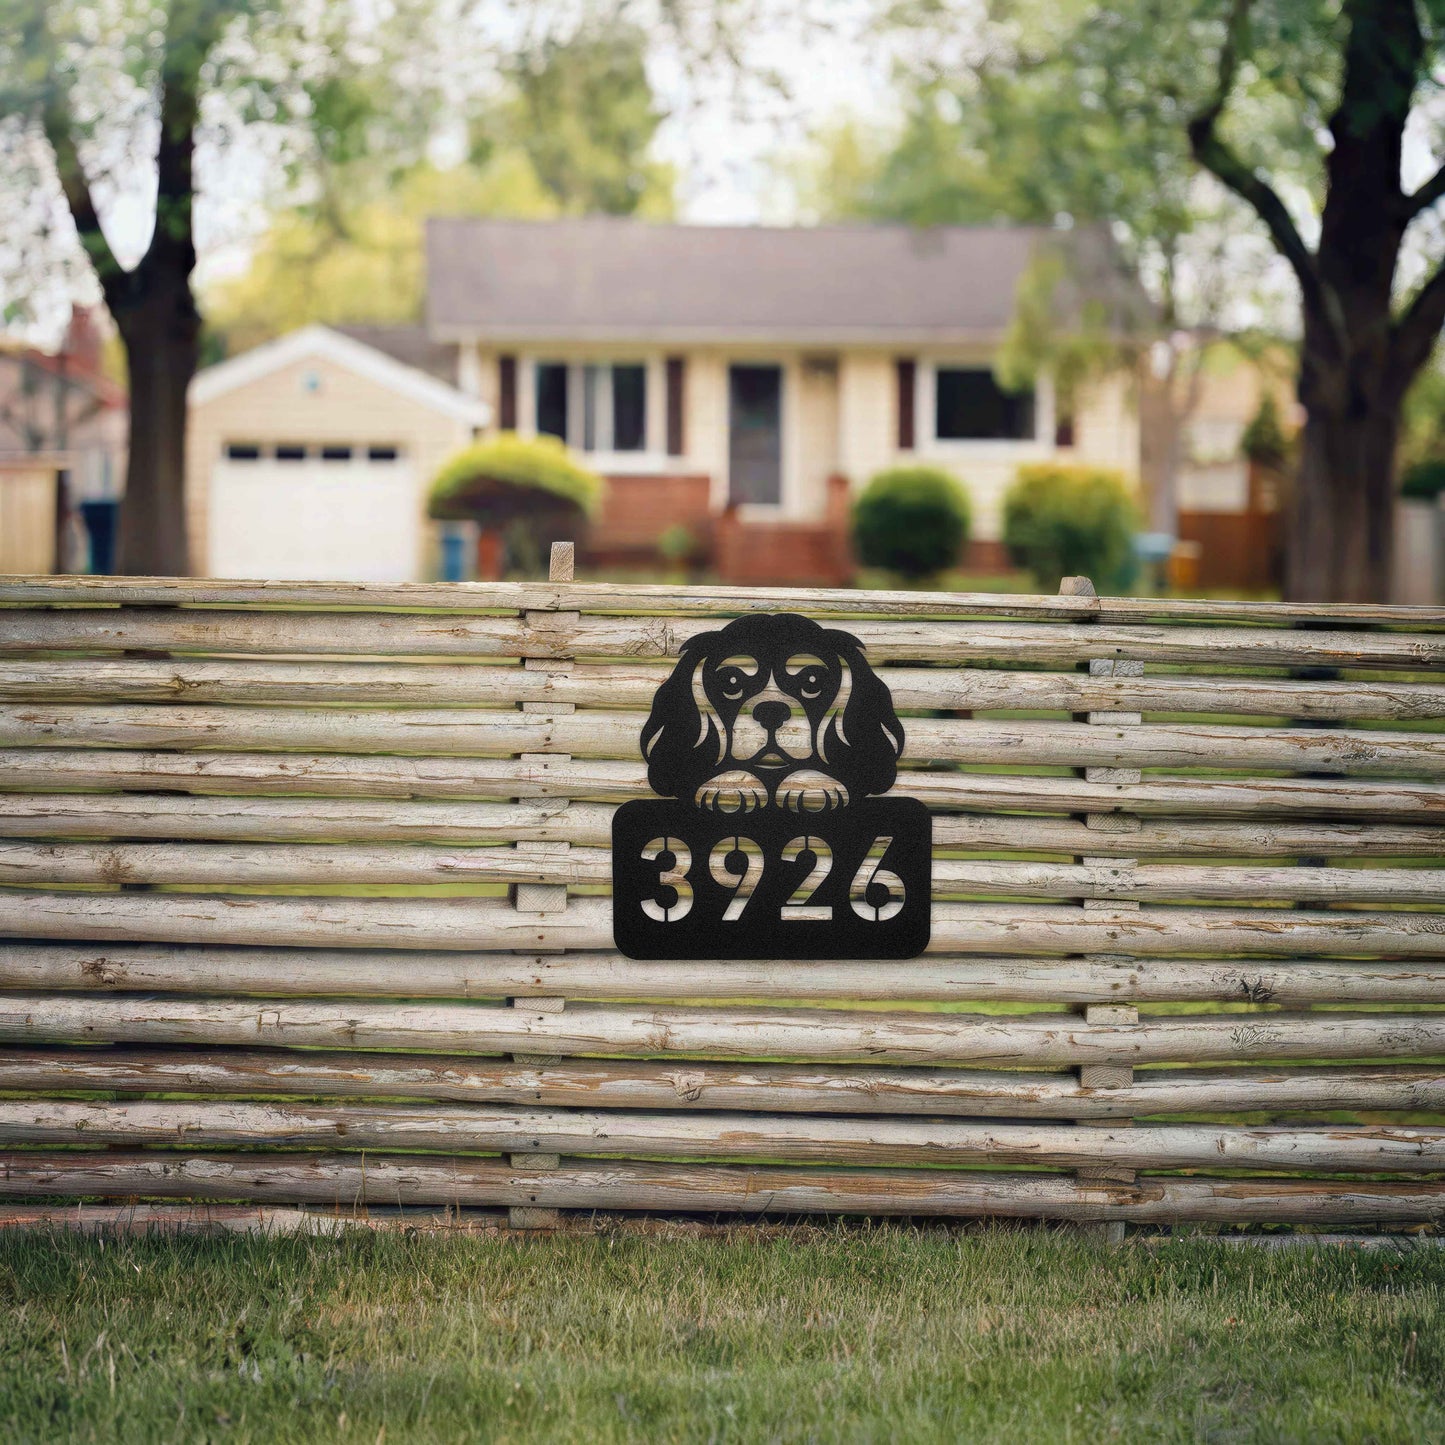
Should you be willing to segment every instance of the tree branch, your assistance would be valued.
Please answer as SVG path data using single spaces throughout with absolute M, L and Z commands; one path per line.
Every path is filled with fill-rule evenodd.
M 1445 165 L 1442 165 L 1431 178 L 1403 200 L 1404 216 L 1407 222 L 1413 219 L 1445 196 Z
M 1228 146 L 1218 133 L 1218 123 L 1232 92 L 1246 40 L 1253 0 L 1233 0 L 1220 55 L 1218 80 L 1208 103 L 1188 121 L 1186 129 L 1194 159 L 1249 205 L 1264 223 L 1278 252 L 1290 263 L 1309 302 L 1322 305 L 1326 300 L 1313 253 L 1308 249 L 1281 198 L 1271 185 Z
M 155 226 L 142 266 L 161 264 L 183 267 L 187 276 L 194 267 L 195 256 L 193 218 L 195 133 L 199 122 L 201 70 L 226 21 L 236 12 L 229 0 L 172 0 L 169 10 L 160 80 L 161 93 L 157 155 L 157 192 Z
M 60 185 L 81 243 L 94 270 L 109 306 L 117 298 L 127 275 L 105 237 L 88 180 L 77 147 L 70 98 L 59 75 L 55 43 L 46 21 L 46 5 L 34 6 L 22 40 L 22 53 L 42 56 L 47 70 L 40 108 L 41 127 L 52 150 Z
M 1442 261 L 1391 328 L 1393 360 L 1400 373 L 1403 384 L 1407 385 L 1428 359 L 1436 344 L 1445 325 L 1445 261 Z

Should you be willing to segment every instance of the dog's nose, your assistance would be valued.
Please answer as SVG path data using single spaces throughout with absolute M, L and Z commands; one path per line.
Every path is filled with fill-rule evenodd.
M 792 717 L 792 708 L 786 703 L 773 700 L 758 702 L 752 709 L 752 718 L 762 726 L 771 731 L 775 730 Z

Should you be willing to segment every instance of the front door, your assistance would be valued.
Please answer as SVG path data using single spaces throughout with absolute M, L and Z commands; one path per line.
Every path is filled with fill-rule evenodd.
M 774 365 L 732 365 L 729 370 L 729 504 L 777 504 L 781 502 L 781 455 L 782 367 Z

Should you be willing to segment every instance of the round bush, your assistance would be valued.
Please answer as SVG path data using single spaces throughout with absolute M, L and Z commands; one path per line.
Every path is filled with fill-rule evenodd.
M 854 505 L 853 534 L 857 554 L 865 566 L 888 570 L 912 582 L 928 578 L 957 563 L 970 531 L 970 509 L 966 491 L 951 475 L 940 469 L 920 466 L 891 469 L 875 475 Z
M 1016 562 L 1030 570 L 1041 590 L 1054 591 L 1064 576 L 1088 576 L 1099 592 L 1117 592 L 1129 586 L 1135 569 L 1133 539 L 1137 520 L 1131 493 L 1122 475 L 1103 469 L 1049 464 L 1021 467 L 1004 500 L 1004 540 Z

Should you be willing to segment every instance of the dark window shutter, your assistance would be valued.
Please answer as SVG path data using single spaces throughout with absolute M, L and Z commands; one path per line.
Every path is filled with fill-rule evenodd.
M 501 430 L 514 431 L 517 426 L 517 361 L 514 355 L 501 355 L 499 359 L 498 425 Z
M 666 442 L 667 454 L 671 456 L 682 456 L 685 450 L 684 410 L 685 406 L 685 357 L 668 357 L 665 365 L 666 387 Z
M 915 422 L 916 362 L 910 358 L 899 358 L 896 362 L 898 431 L 897 444 L 900 450 L 912 450 L 915 446 Z

